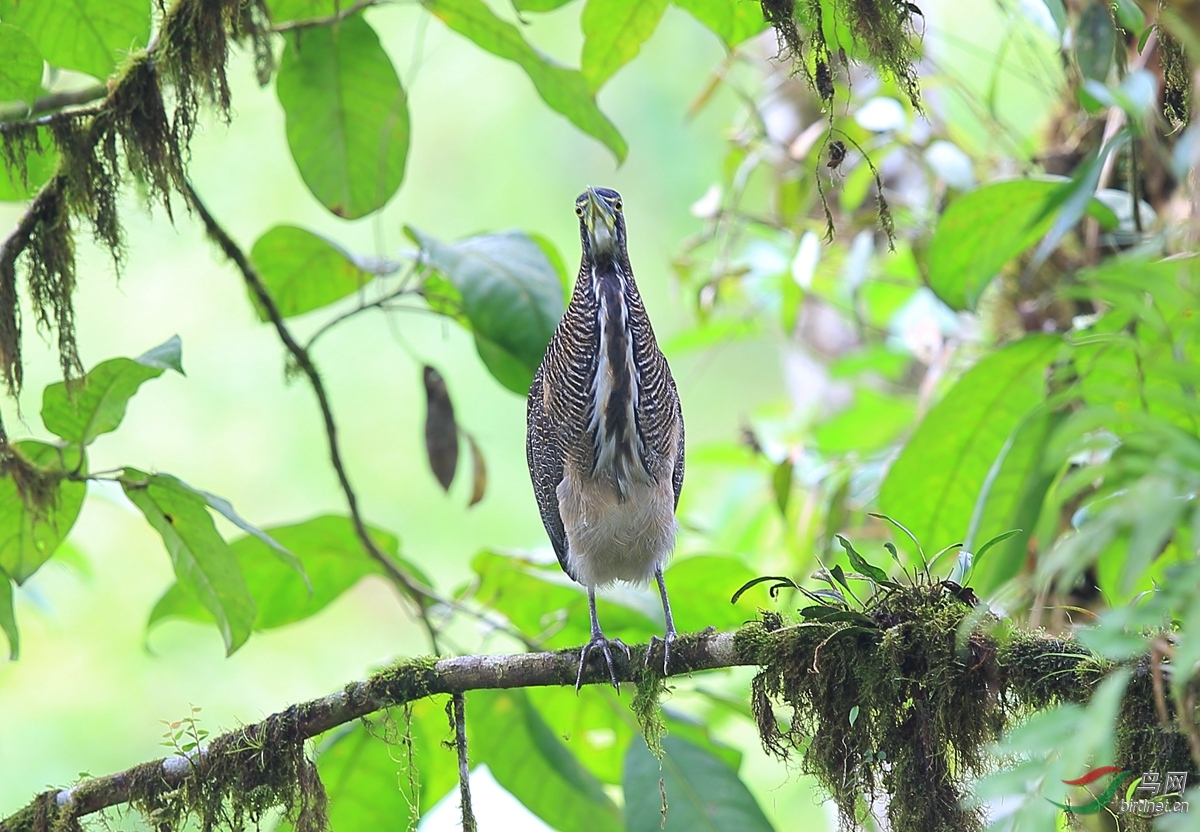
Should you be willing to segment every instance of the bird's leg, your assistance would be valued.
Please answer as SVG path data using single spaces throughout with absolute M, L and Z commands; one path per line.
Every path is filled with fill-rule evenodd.
M 613 686 L 619 692 L 619 687 L 610 647 L 614 645 L 623 651 L 628 662 L 630 658 L 629 648 L 618 639 L 607 639 L 602 632 L 598 620 L 594 588 L 588 587 L 589 608 L 591 623 L 591 639 L 582 649 L 577 677 L 576 688 L 577 694 L 581 686 L 583 674 L 593 649 L 599 648 L 605 660 Z
M 669 672 L 670 646 L 676 639 L 677 634 L 670 606 L 661 566 L 656 569 L 655 574 L 663 606 L 666 626 L 665 636 L 661 640 L 656 636 L 651 637 L 649 648 L 646 654 L 646 664 L 649 665 L 651 654 L 656 643 L 662 641 L 664 650 L 663 670 L 664 676 Z

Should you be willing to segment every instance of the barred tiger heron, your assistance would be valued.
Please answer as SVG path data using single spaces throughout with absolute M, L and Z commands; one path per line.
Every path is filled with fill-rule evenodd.
M 620 648 L 629 659 L 629 648 L 618 639 L 605 638 L 597 618 L 595 591 L 616 581 L 635 583 L 657 582 L 665 615 L 665 638 L 653 637 L 646 655 L 647 665 L 658 641 L 663 644 L 663 667 L 666 674 L 676 633 L 663 575 L 663 566 L 674 546 L 676 529 L 675 513 L 684 476 L 684 429 L 678 393 L 667 363 L 659 348 L 638 291 L 628 257 L 621 196 L 611 189 L 589 188 L 575 200 L 582 242 L 582 263 L 569 305 L 553 336 L 533 381 L 528 399 L 527 458 L 541 517 L 564 572 L 587 588 L 592 636 L 581 652 L 576 688 L 578 692 L 589 660 L 597 650 L 607 666 L 613 686 L 618 687 L 611 648 Z

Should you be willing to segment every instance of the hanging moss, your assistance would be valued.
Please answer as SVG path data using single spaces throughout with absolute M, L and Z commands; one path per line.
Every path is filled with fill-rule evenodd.
M 1163 76 L 1163 114 L 1174 127 L 1189 124 L 1190 118 L 1191 77 L 1185 52 L 1182 44 L 1161 25 L 1157 25 L 1158 46 Z

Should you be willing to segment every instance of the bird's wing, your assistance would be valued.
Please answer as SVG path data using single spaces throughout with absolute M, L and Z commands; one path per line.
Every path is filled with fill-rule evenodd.
M 677 404 L 679 411 L 678 421 L 679 425 L 679 436 L 677 446 L 677 455 L 672 477 L 674 496 L 674 505 L 677 509 L 684 479 L 685 467 L 684 459 L 685 453 L 685 440 L 681 406 Z
M 557 489 L 564 476 L 563 455 L 558 438 L 545 412 L 543 369 L 539 367 L 534 379 L 528 399 L 527 428 L 527 460 L 534 490 L 543 523 L 562 568 L 573 578 L 567 564 L 567 537 L 560 512 Z

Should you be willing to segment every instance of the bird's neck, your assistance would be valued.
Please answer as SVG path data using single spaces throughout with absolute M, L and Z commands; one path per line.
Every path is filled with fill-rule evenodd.
M 645 479 L 645 468 L 637 423 L 638 402 L 640 391 L 638 368 L 636 364 L 628 292 L 632 278 L 614 260 L 594 266 L 590 275 L 596 310 L 598 335 L 596 369 L 591 391 L 593 398 L 589 428 L 593 438 L 594 450 L 593 476 L 609 478 L 619 496 L 623 497 L 632 481 Z

